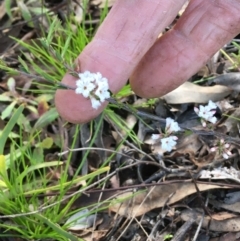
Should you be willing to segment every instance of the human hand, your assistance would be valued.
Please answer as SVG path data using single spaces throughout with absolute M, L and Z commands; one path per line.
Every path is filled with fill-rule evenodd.
M 148 98 L 159 97 L 176 88 L 198 71 L 207 61 L 210 57 L 218 51 L 223 45 L 229 41 L 240 32 L 240 0 L 191 0 L 186 10 L 173 29 L 168 32 L 156 41 L 159 34 L 171 23 L 186 0 L 171 0 L 167 1 L 163 0 L 130 0 L 117 0 L 104 22 L 99 29 L 93 40 L 83 51 L 78 58 L 77 63 L 80 63 L 81 71 L 99 72 L 109 80 L 110 90 L 114 93 L 118 92 L 125 84 L 130 76 L 130 82 L 133 90 L 137 95 Z M 58 111 L 63 118 L 74 123 L 84 123 L 94 118 L 105 108 L 107 103 L 104 104 L 96 110 L 91 107 L 91 102 L 80 95 L 75 94 L 73 90 L 57 90 L 55 97 L 56 106 Z M 76 78 L 69 74 L 66 74 L 61 82 L 76 88 Z

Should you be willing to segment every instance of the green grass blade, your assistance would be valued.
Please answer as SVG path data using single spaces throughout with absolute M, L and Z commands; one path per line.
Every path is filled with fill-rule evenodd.
M 52 222 L 47 218 L 43 216 L 40 214 L 35 214 L 35 216 L 50 227 L 57 233 L 61 235 L 67 239 L 73 241 L 79 241 L 79 239 L 75 236 L 68 232 L 64 230 L 58 225 Z
M 51 123 L 57 118 L 58 118 L 59 115 L 56 109 L 57 108 L 53 108 L 43 114 L 38 120 L 35 124 L 33 129 L 40 129 Z
M 7 139 L 13 128 L 17 122 L 24 108 L 24 107 L 25 106 L 21 105 L 12 116 L 11 118 L 5 127 L 0 137 L 0 154 L 3 154 L 4 147 Z

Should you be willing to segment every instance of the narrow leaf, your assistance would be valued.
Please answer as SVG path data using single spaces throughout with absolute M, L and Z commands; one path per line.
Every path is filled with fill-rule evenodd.
M 13 128 L 17 122 L 19 117 L 21 114 L 24 108 L 24 107 L 22 104 L 15 112 L 12 116 L 10 120 L 8 122 L 3 131 L 1 136 L 0 137 L 0 154 L 3 154 L 4 147 L 7 139 Z

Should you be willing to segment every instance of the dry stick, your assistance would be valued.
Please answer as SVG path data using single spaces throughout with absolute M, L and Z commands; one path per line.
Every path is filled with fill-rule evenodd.
M 147 194 L 138 207 L 135 212 L 135 215 L 136 215 L 137 212 L 142 206 L 147 199 L 150 194 L 152 193 L 155 188 L 155 186 L 153 186 L 149 192 Z M 126 232 L 130 225 L 132 223 L 136 216 L 134 216 L 134 214 L 125 228 L 122 233 L 123 234 Z M 121 235 L 116 239 L 116 241 L 120 241 L 118 240 L 123 236 Z
M 179 180 L 176 180 L 172 181 L 168 181 L 157 183 L 152 183 L 144 184 L 146 183 L 136 185 L 132 185 L 115 188 L 110 188 L 102 190 L 103 189 L 93 189 L 89 191 L 83 193 L 88 196 L 93 193 L 106 192 L 119 191 L 126 190 L 130 191 L 133 189 L 141 189 L 154 186 L 166 185 L 170 184 L 179 183 Z M 235 185 L 223 183 L 218 183 L 215 185 L 222 186 L 226 186 L 226 185 L 232 188 L 239 188 L 239 185 Z M 51 194 L 42 194 L 44 195 L 38 194 L 39 197 L 54 196 L 59 195 L 59 193 L 53 193 Z M 192 179 L 187 179 L 189 180 L 181 180 L 181 183 L 187 183 L 191 182 L 192 184 Z M 116 170 L 114 173 L 115 175 L 117 172 L 118 171 L 122 171 L 123 169 L 121 168 L 117 169 Z M 209 184 L 209 182 L 201 182 L 199 183 L 205 184 Z M 32 197 L 32 195 L 24 195 L 27 197 Z M 72 192 L 67 192 L 67 194 L 72 194 Z M 123 168 L 125 169 L 127 168 Z M 210 184 L 212 184 L 211 182 Z
M 192 180 L 194 184 L 195 188 L 197 192 L 196 192 L 199 199 L 202 207 L 203 207 L 205 213 L 207 213 L 211 218 L 211 215 L 209 211 L 207 210 L 206 205 L 206 203 L 205 205 L 202 199 L 201 193 L 196 182 L 196 178 L 195 180 L 192 176 Z
M 139 222 L 137 218 L 134 218 L 135 221 L 139 226 L 142 230 L 146 236 L 147 237 L 147 241 L 149 240 L 149 236 L 147 232 L 142 225 L 140 221 Z M 150 241 L 151 241 L 151 240 L 150 239 Z
M 126 140 L 125 139 L 125 143 L 140 153 L 148 157 L 150 160 L 155 161 L 156 161 L 153 157 L 143 151 L 135 146 L 135 145 Z M 124 138 L 122 134 L 118 129 L 114 123 L 108 118 L 107 118 L 108 120 L 113 126 L 116 131 L 123 140 Z
M 114 221 L 112 225 L 111 229 L 107 234 L 106 241 L 112 240 L 111 236 L 112 238 L 116 232 L 121 232 L 121 230 L 122 226 L 124 225 L 126 221 L 124 221 L 124 222 L 121 226 L 121 227 L 119 227 L 122 222 L 122 220 L 125 218 L 122 216 L 120 216 L 116 213 L 113 218 Z
M 171 240 L 172 241 L 181 241 L 185 240 L 187 231 L 188 231 L 190 227 L 194 224 L 195 220 L 192 216 L 191 219 L 190 219 L 183 224 L 177 231 L 174 236 Z
M 195 211 L 193 211 L 193 214 L 190 219 L 183 224 L 178 230 L 174 236 L 171 240 L 172 241 L 180 241 L 185 240 L 185 238 L 186 234 L 189 229 L 195 222 L 197 218 L 197 215 Z M 197 238 L 203 223 L 205 213 L 203 209 L 203 214 L 198 226 L 198 227 L 195 233 L 194 237 L 192 241 L 195 241 Z M 207 205 L 208 201 L 206 201 L 205 205 Z
M 158 216 L 159 218 L 157 222 L 152 229 L 151 233 L 150 234 L 149 236 L 150 238 L 151 236 L 150 240 L 146 240 L 148 241 L 151 241 L 151 239 L 152 237 L 152 241 L 154 239 L 154 233 L 158 232 L 157 231 L 157 229 L 160 224 L 160 223 L 167 214 L 169 212 L 166 212 L 163 216 L 162 214 L 160 218 L 159 215 L 160 217 L 160 213 Z M 174 195 L 175 195 L 176 192 L 173 192 L 173 193 L 169 195 L 164 204 L 162 208 L 162 211 L 160 212 L 163 212 L 168 203 L 172 197 Z
M 205 214 L 203 211 L 202 217 L 199 223 L 198 227 L 196 231 L 193 239 L 192 240 L 192 241 L 196 241 L 196 240 L 198 236 L 203 223 Z
M 30 74 L 19 70 L 17 70 L 13 72 L 24 75 L 28 77 L 33 78 L 40 81 L 45 81 L 52 84 L 56 84 L 59 88 L 62 88 L 71 90 L 75 90 L 76 88 L 66 85 L 61 82 L 56 82 L 49 80 L 46 79 L 35 75 L 34 74 Z
M 166 185 L 170 184 L 179 183 L 179 180 L 174 180 L 172 181 L 167 181 L 159 183 L 153 183 L 133 185 L 125 186 L 117 188 L 110 188 L 102 190 L 100 189 L 94 189 L 90 191 L 85 192 L 83 191 L 85 195 L 90 195 L 91 193 L 108 192 L 114 191 L 129 190 L 136 189 L 141 189 L 154 186 Z M 239 189 L 239 184 L 218 183 L 216 183 L 214 184 L 220 186 L 222 186 Z M 42 195 L 40 194 L 37 196 L 43 197 L 47 196 L 51 196 L 60 195 L 57 193 L 53 193 L 55 194 L 46 194 Z M 181 180 L 181 183 L 187 183 L 191 182 L 192 184 L 192 179 L 188 179 L 186 180 Z M 206 185 L 212 184 L 211 182 L 197 181 L 197 183 L 204 184 L 208 184 Z M 117 170 L 118 171 L 124 170 L 120 168 L 121 169 L 117 169 L 113 174 L 116 174 Z M 27 197 L 32 197 L 32 195 L 24 195 Z M 92 188 L 94 186 L 94 182 L 93 184 Z M 97 182 L 96 184 L 98 184 Z
M 131 147 L 136 150 L 140 153 L 146 156 L 151 160 L 155 162 L 156 160 L 151 156 L 135 146 L 135 145 L 126 140 L 125 141 L 125 143 Z M 111 124 L 114 128 L 118 134 L 122 139 L 125 139 L 120 131 L 118 129 L 116 125 L 108 118 L 106 118 Z
M 95 214 L 94 221 L 92 229 L 91 239 L 94 240 L 93 234 L 94 236 L 94 231 L 96 228 L 96 224 L 97 214 L 96 216 Z M 99 204 L 102 198 L 103 194 L 103 192 L 100 192 L 98 200 L 98 204 Z M 104 190 L 106 186 L 106 182 L 104 182 L 102 189 L 103 190 Z M 109 170 L 107 174 L 109 174 L 109 171 L 111 170 Z M 94 209 L 96 209 L 95 207 Z
M 203 223 L 204 218 L 205 214 L 204 210 L 203 210 L 201 219 L 199 223 L 198 227 L 192 240 L 192 241 L 196 241 L 197 238 Z M 207 207 L 209 199 L 209 195 L 207 195 L 207 198 L 205 204 L 205 209 Z M 211 219 L 212 219 L 212 218 L 210 215 Z
M 173 169 L 165 167 L 162 165 L 156 162 L 140 161 L 142 160 L 135 159 L 128 155 L 120 152 L 114 151 L 109 149 L 93 147 L 84 147 L 86 148 L 82 148 L 70 149 L 67 151 L 62 152 L 58 154 L 59 156 L 64 155 L 70 151 L 75 151 L 92 150 L 102 150 L 113 153 L 120 154 L 127 157 L 137 161 L 137 163 L 134 163 L 129 165 L 125 167 L 122 167 L 121 170 L 127 169 L 128 168 L 139 164 L 154 165 L 159 166 L 157 167 L 161 168 L 168 173 L 174 173 L 185 172 L 193 169 L 195 167 L 187 167 L 183 169 Z M 118 171 L 119 171 L 119 169 L 115 169 Z
M 191 240 L 194 241 L 197 239 L 199 233 L 202 226 L 203 221 L 204 219 L 205 213 L 209 213 L 208 214 L 211 218 L 212 220 L 212 217 L 210 213 L 207 209 L 208 201 L 209 199 L 207 194 L 207 198 L 205 203 L 201 203 L 203 202 L 202 200 L 200 191 L 196 183 L 196 181 L 193 177 L 192 179 L 194 184 L 197 192 L 197 194 L 200 200 L 200 203 L 204 204 L 201 206 L 203 206 L 202 217 L 199 223 L 198 227 L 196 231 L 193 239 Z

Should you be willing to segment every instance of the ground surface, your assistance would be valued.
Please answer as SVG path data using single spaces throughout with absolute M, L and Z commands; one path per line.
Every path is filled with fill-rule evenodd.
M 86 225 L 67 228 L 63 226 L 67 219 L 64 215 L 51 223 L 60 225 L 65 231 L 85 240 L 185 240 L 218 241 L 240 240 L 240 219 L 239 214 L 240 200 L 239 185 L 240 181 L 239 162 L 239 122 L 240 114 L 239 105 L 240 75 L 239 46 L 230 43 L 224 48 L 225 56 L 220 52 L 205 66 L 185 84 L 161 99 L 149 100 L 141 99 L 128 90 L 117 97 L 118 102 L 135 107 L 132 111 L 112 105 L 102 115 L 92 122 L 80 126 L 66 123 L 55 112 L 53 99 L 54 91 L 45 94 L 44 81 L 33 82 L 33 78 L 22 74 L 12 75 L 0 69 L 0 108 L 1 112 L 0 129 L 4 130 L 16 108 L 23 103 L 25 108 L 21 117 L 24 121 L 14 127 L 4 147 L 3 155 L 7 158 L 14 142 L 15 150 L 23 150 L 23 145 L 30 145 L 31 155 L 24 152 L 24 162 L 28 166 L 44 165 L 46 172 L 41 172 L 35 167 L 34 177 L 22 179 L 25 184 L 40 177 L 47 180 L 46 186 L 50 187 L 59 184 L 64 172 L 67 177 L 66 182 L 78 178 L 78 182 L 72 184 L 60 199 L 87 186 L 85 192 L 78 193 L 72 203 L 63 201 L 60 209 L 69 205 L 68 212 L 80 208 L 87 214 L 93 209 L 92 221 L 83 221 Z M 11 67 L 19 70 L 20 66 L 19 56 L 26 59 L 26 54 L 31 55 L 29 50 L 13 40 L 10 35 L 27 43 L 33 40 L 40 44 L 36 38 L 42 37 L 40 29 L 49 30 L 49 24 L 40 11 L 43 5 L 39 3 L 27 4 L 21 7 L 14 2 L 10 8 L 13 15 L 11 20 L 7 7 L 2 2 L 0 9 L 0 24 L 1 28 L 0 47 L 1 58 Z M 61 20 L 63 26 L 67 20 L 69 12 L 74 12 L 78 23 L 82 23 L 83 9 L 87 14 L 84 24 L 86 31 L 96 32 L 103 9 L 99 1 L 91 1 L 83 8 L 77 3 L 49 1 L 43 6 Z M 29 230 L 21 234 L 20 229 L 12 229 L 7 226 L 6 219 L 11 226 L 23 227 L 16 216 L 1 220 L 1 229 L 0 240 L 67 240 L 66 233 L 51 237 L 51 230 L 58 232 L 57 228 L 45 220 L 42 225 L 50 230 L 45 236 L 38 236 L 34 230 L 31 235 Z M 168 116 L 176 120 L 181 128 L 176 134 L 178 138 L 177 144 L 171 152 L 164 151 L 160 142 L 152 139 L 152 134 L 159 134 L 160 130 L 165 131 L 165 121 Z M 214 115 L 218 119 L 215 124 L 207 123 L 207 127 L 203 127 L 193 107 L 206 106 L 210 100 L 217 104 Z M 46 197 L 59 195 L 59 189 L 50 189 L 35 194 L 42 204 L 51 203 Z M 1 216 L 30 211 L 31 207 L 27 204 L 27 209 L 22 207 L 0 209 Z M 49 168 L 46 163 L 53 165 L 52 161 L 60 161 L 65 168 Z M 92 180 L 81 178 L 98 170 L 103 170 L 93 176 Z M 82 148 L 81 152 L 63 153 L 69 148 Z M 28 17 L 26 7 L 28 8 L 35 21 L 25 21 Z M 126 201 L 113 203 L 109 206 L 108 200 L 116 200 L 116 197 Z M 46 66 L 34 56 L 37 64 L 44 70 Z M 18 192 L 8 199 L 16 203 Z M 18 165 L 19 173 L 23 172 L 25 165 Z M 14 180 L 14 175 L 8 168 L 8 175 Z M 25 195 L 30 204 L 33 196 Z M 98 185 L 100 179 L 104 179 L 104 184 Z M 236 37 L 235 41 L 239 43 L 240 38 Z M 5 202 L 2 195 L 1 204 Z M 29 217 L 23 215 L 22 220 Z M 133 195 L 131 199 L 125 199 Z

